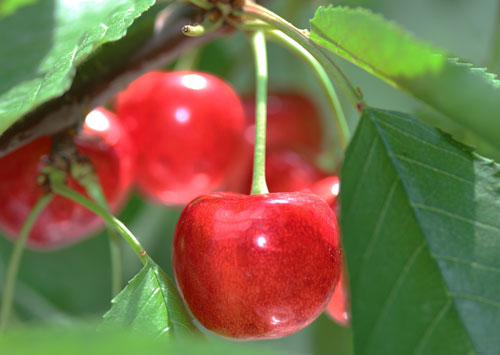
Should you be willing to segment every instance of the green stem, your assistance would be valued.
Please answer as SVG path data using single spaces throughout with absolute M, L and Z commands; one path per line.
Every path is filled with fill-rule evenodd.
M 263 194 L 269 192 L 266 182 L 265 175 L 266 141 L 267 100 L 267 83 L 268 79 L 267 58 L 266 43 L 264 31 L 258 30 L 252 34 L 252 43 L 254 52 L 256 67 L 256 128 L 255 137 L 254 158 L 253 177 L 252 181 L 251 194 Z
M 326 70 L 324 68 L 306 49 L 281 31 L 274 30 L 266 33 L 270 37 L 280 42 L 285 44 L 303 58 L 312 69 L 316 75 L 324 91 L 328 98 L 328 102 L 333 112 L 335 112 L 338 140 L 339 141 L 343 151 L 345 151 L 350 138 L 350 133 L 347 122 L 338 97 Z
M 119 235 L 121 235 L 132 248 L 144 265 L 147 261 L 146 251 L 128 228 L 119 220 L 106 210 L 84 196 L 68 187 L 62 182 L 55 182 L 51 178 L 51 187 L 54 192 L 71 200 L 87 208 L 101 217 L 111 226 L 112 226 Z
M 54 194 L 48 194 L 42 196 L 37 202 L 23 224 L 11 255 L 2 296 L 0 312 L 0 332 L 6 327 L 12 307 L 12 302 L 14 293 L 15 285 L 22 256 L 26 243 L 28 237 L 38 216 L 52 200 Z
M 92 166 L 77 164 L 73 166 L 72 173 L 73 177 L 83 186 L 84 186 L 89 196 L 90 196 L 103 208 L 110 212 L 109 206 L 102 189 L 97 176 L 94 171 Z M 110 253 L 111 275 L 111 286 L 112 296 L 115 297 L 122 289 L 123 278 L 122 255 L 120 240 L 113 229 L 108 226 L 108 237 Z
M 497 72 L 500 60 L 500 0 L 497 5 L 497 11 L 496 22 L 494 30 L 492 46 L 490 57 L 487 67 L 488 67 L 489 71 L 493 72 Z
M 359 103 L 363 103 L 363 98 L 356 88 L 352 85 L 348 79 L 332 60 L 313 42 L 310 39 L 307 31 L 300 30 L 293 25 L 267 9 L 257 4 L 248 1 L 242 10 L 244 11 L 237 14 L 244 15 L 248 18 L 261 20 L 279 30 L 297 42 L 317 60 L 326 70 L 331 77 L 335 80 L 346 94 L 353 106 L 357 108 Z

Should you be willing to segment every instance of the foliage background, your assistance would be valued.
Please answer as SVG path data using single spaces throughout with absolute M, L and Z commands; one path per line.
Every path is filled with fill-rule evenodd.
M 41 253 L 28 251 L 23 260 L 16 296 L 16 317 L 20 320 L 28 320 L 34 324 L 44 321 L 54 325 L 64 325 L 81 322 L 81 318 L 96 322 L 109 307 L 110 291 L 108 248 L 106 236 L 102 233 L 63 250 Z M 301 28 L 308 28 L 308 19 L 312 18 L 317 6 L 332 3 L 336 5 L 360 6 L 370 9 L 399 24 L 424 40 L 478 66 L 485 66 L 489 60 L 499 3 L 494 0 L 482 0 L 475 2 L 464 0 L 360 0 L 326 1 L 276 0 L 267 2 L 272 9 Z M 168 274 L 172 275 L 170 260 L 172 237 L 179 211 L 166 209 L 133 195 L 120 217 L 139 238 L 152 257 Z M 435 123 L 453 133 L 458 140 L 479 145 L 488 156 L 499 157 L 498 152 L 475 141 L 462 129 L 455 124 L 447 121 L 423 104 L 342 60 L 337 61 L 354 83 L 361 88 L 368 103 L 373 106 L 416 114 L 425 121 Z M 249 46 L 243 34 L 230 37 L 217 40 L 203 49 L 198 68 L 224 77 L 241 93 L 252 92 L 253 70 Z M 324 315 L 309 327 L 295 335 L 279 340 L 253 342 L 251 346 L 281 350 L 293 354 L 352 354 L 351 331 L 336 325 Z M 270 86 L 275 89 L 293 87 L 308 92 L 324 108 L 325 124 L 332 124 L 319 86 L 307 67 L 279 46 L 270 43 Z M 10 241 L 0 237 L 0 286 L 12 245 Z M 125 278 L 129 279 L 136 274 L 140 266 L 135 256 L 125 247 Z M 349 123 L 353 130 L 357 123 L 357 113 L 348 110 Z M 345 108 L 351 107 L 346 101 Z

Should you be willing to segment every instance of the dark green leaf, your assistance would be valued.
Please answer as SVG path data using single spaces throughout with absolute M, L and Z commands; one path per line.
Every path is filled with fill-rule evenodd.
M 112 301 L 112 307 L 104 316 L 103 327 L 107 328 L 112 326 L 127 327 L 157 335 L 173 336 L 196 332 L 196 329 L 187 311 L 175 286 L 164 272 L 150 258 L 147 263 L 137 275 L 130 281 L 128 286 Z
M 418 40 L 398 26 L 367 10 L 331 6 L 327 8 L 319 8 L 311 22 L 311 40 L 395 86 L 405 90 L 476 133 L 496 147 L 500 149 L 500 81 L 495 80 L 495 75 L 488 73 L 483 68 L 473 68 L 471 64 L 461 63 L 455 58 L 448 59 L 445 54 Z
M 24 114 L 46 101 L 64 93 L 70 87 L 76 66 L 80 63 L 104 43 L 117 40 L 124 36 L 128 28 L 136 18 L 153 5 L 154 0 L 87 1 L 82 2 L 54 0 L 36 2 L 19 8 L 11 15 L 0 19 L 0 102 L 0 134 Z
M 350 277 L 355 348 L 356 354 L 494 354 L 500 349 L 500 173 L 500 166 L 476 155 L 467 147 L 454 141 L 448 136 L 410 116 L 394 112 L 368 109 L 363 115 L 355 136 L 347 152 L 342 174 L 342 218 L 343 238 Z

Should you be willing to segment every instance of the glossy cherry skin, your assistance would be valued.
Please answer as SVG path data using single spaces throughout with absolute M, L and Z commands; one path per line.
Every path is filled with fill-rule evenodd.
M 219 187 L 224 178 L 238 161 L 242 149 L 245 120 L 242 104 L 235 92 L 229 85 L 211 74 L 183 71 L 179 72 L 149 72 L 135 81 L 117 97 L 117 114 L 135 139 L 139 154 L 137 174 L 136 178 L 140 189 L 148 196 L 166 205 L 184 205 L 200 194 L 209 192 Z
M 242 339 L 256 339 L 280 337 L 294 333 L 311 323 L 324 309 L 330 298 L 339 279 L 341 254 L 339 247 L 337 222 L 333 211 L 322 199 L 311 193 L 274 193 L 251 196 L 225 192 L 203 195 L 192 201 L 182 212 L 175 232 L 173 250 L 173 264 L 177 283 L 186 302 L 195 317 L 208 329 L 226 337 Z
M 115 210 L 124 202 L 133 180 L 135 167 L 135 148 L 129 136 L 112 113 L 102 108 L 93 111 L 86 117 L 83 129 L 75 139 L 78 151 L 88 156 L 95 169 L 110 207 Z M 30 143 L 0 159 L 0 229 L 13 239 L 17 237 L 21 227 L 32 208 L 43 192 L 36 180 L 51 149 L 51 138 L 43 137 Z M 102 219 L 82 206 L 57 195 L 39 216 L 28 238 L 27 246 L 36 249 L 54 249 L 73 243 L 93 233 L 104 224 Z M 66 184 L 84 194 L 84 189 L 74 180 L 69 177 Z
M 327 306 L 326 312 L 332 319 L 341 325 L 346 327 L 350 325 L 351 320 L 350 301 L 349 289 L 348 286 L 345 268 L 345 263 L 343 263 L 341 270 L 341 275 L 337 285 L 330 301 Z
M 332 298 L 327 307 L 327 314 L 339 324 L 345 326 L 349 326 L 351 317 L 350 308 L 350 299 L 345 268 L 345 262 L 342 262 L 341 276 L 333 294 Z M 310 187 L 310 191 L 316 194 L 325 200 L 331 207 L 335 211 L 337 216 L 339 215 L 339 209 L 338 198 L 340 187 L 340 181 L 338 176 L 330 176 L 317 182 Z
M 323 141 L 322 123 L 321 118 L 315 104 L 303 94 L 296 92 L 276 92 L 268 94 L 267 111 L 267 127 L 266 143 L 268 147 L 278 146 L 282 146 L 301 151 L 309 151 L 313 153 L 317 153 L 321 152 Z M 253 148 L 255 140 L 255 98 L 251 96 L 243 99 L 247 124 L 247 128 L 245 132 L 245 138 Z
M 337 216 L 339 212 L 338 205 L 338 197 L 340 190 L 340 181 L 338 176 L 329 176 L 317 181 L 310 186 L 309 190 L 313 193 L 323 198 L 332 208 L 336 212 Z

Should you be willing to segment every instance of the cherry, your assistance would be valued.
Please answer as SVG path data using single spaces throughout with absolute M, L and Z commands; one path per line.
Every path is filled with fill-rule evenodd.
M 179 72 L 151 72 L 140 77 L 117 97 L 117 114 L 135 139 L 139 153 L 137 177 L 138 185 L 145 194 L 167 205 L 185 204 L 200 194 L 209 192 L 219 187 L 225 177 L 237 163 L 242 150 L 245 119 L 242 104 L 233 89 L 226 83 L 210 74 L 185 71 Z
M 268 95 L 267 116 L 267 136 L 266 143 L 267 147 L 282 146 L 301 151 L 310 151 L 313 153 L 319 153 L 322 148 L 323 138 L 321 118 L 315 105 L 311 100 L 302 94 L 297 92 L 275 92 Z M 253 147 L 255 136 L 255 99 L 252 95 L 243 99 L 247 122 L 247 128 L 245 132 L 245 137 L 248 142 Z
M 329 316 L 338 323 L 343 326 L 349 326 L 351 317 L 350 310 L 350 304 L 349 291 L 346 277 L 345 272 L 345 262 L 341 268 L 341 272 L 339 280 L 332 297 L 330 301 L 327 306 L 326 311 Z
M 348 326 L 350 323 L 350 306 L 349 291 L 345 271 L 345 264 L 343 261 L 342 266 L 341 275 L 331 300 L 327 307 L 327 312 L 335 321 L 344 326 Z M 338 196 L 340 188 L 340 182 L 338 176 L 330 176 L 317 182 L 310 187 L 311 192 L 315 193 L 326 201 L 338 215 L 339 213 Z
M 332 209 L 319 197 L 310 193 L 274 193 L 248 196 L 234 193 L 222 192 L 200 196 L 187 205 L 181 215 L 174 235 L 173 254 L 174 271 L 178 285 L 185 300 L 194 315 L 206 328 L 223 336 L 242 339 L 251 339 L 281 337 L 296 332 L 309 324 L 323 311 L 331 296 L 340 276 L 341 256 L 339 245 L 337 221 Z
M 309 187 L 319 180 L 327 176 L 327 174 L 316 167 L 307 156 L 298 152 L 287 149 L 273 149 L 266 155 L 266 178 L 268 186 L 270 192 L 288 192 L 301 191 Z
M 322 179 L 316 182 L 310 186 L 309 190 L 319 196 L 323 198 L 332 208 L 338 216 L 338 197 L 340 190 L 340 181 L 338 176 L 330 176 Z
M 267 134 L 266 145 L 268 150 L 266 167 L 268 184 L 271 192 L 299 191 L 303 189 L 326 175 L 313 166 L 310 162 L 317 153 L 321 151 L 323 138 L 322 129 L 322 123 L 316 107 L 312 101 L 301 93 L 293 92 L 277 91 L 268 95 L 267 116 Z M 239 166 L 227 177 L 224 185 L 227 190 L 244 193 L 249 193 L 251 183 L 253 150 L 255 138 L 255 96 L 248 96 L 242 99 L 245 112 L 246 124 L 244 146 L 239 161 Z M 290 179 L 286 180 L 279 174 L 293 173 Z
M 103 190 L 111 209 L 115 210 L 123 203 L 133 179 L 135 167 L 135 148 L 127 133 L 113 114 L 102 107 L 93 111 L 86 117 L 82 132 L 75 139 L 77 150 L 88 157 L 95 168 Z M 0 207 L 0 226 L 5 233 L 13 239 L 16 238 L 24 221 L 32 208 L 43 192 L 43 188 L 37 184 L 37 178 L 51 149 L 51 137 L 42 137 L 1 158 L 0 159 Z M 60 247 L 75 242 L 96 231 L 104 222 L 86 208 L 57 195 L 39 216 L 27 241 L 29 247 L 37 249 L 47 249 Z M 67 185 L 83 193 L 84 189 L 72 178 L 68 176 Z

